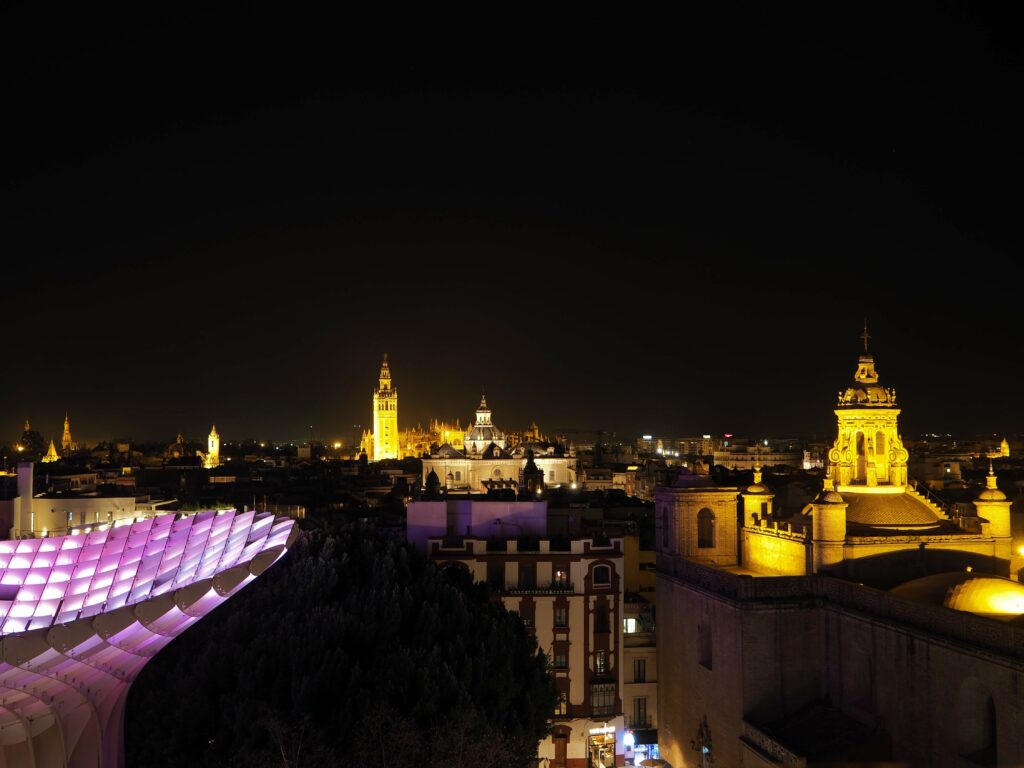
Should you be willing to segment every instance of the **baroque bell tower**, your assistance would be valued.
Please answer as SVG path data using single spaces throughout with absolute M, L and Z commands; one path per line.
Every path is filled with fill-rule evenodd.
M 373 397 L 373 459 L 377 461 L 385 459 L 394 459 L 399 457 L 399 439 L 397 415 L 398 400 L 397 391 L 393 386 L 386 353 L 385 353 L 379 377 L 379 386 L 375 389 Z
M 864 351 L 859 357 L 853 385 L 840 393 L 835 413 L 838 420 L 838 435 L 828 456 L 837 491 L 902 492 L 907 484 L 907 452 L 898 433 L 897 422 L 900 411 L 896 406 L 895 389 L 887 389 L 880 384 L 873 357 L 868 351 L 868 336 L 866 321 L 863 335 Z

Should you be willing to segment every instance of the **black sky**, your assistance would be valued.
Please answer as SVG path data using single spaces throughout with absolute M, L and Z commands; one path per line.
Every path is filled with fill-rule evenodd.
M 202 436 L 214 420 L 225 437 L 339 436 L 366 419 L 381 352 L 389 352 L 399 391 L 402 424 L 437 416 L 468 418 L 484 386 L 499 425 L 514 430 L 535 419 L 548 429 L 613 429 L 623 434 L 722 431 L 780 435 L 831 431 L 834 393 L 853 376 L 861 321 L 867 314 L 883 383 L 895 386 L 905 409 L 904 431 L 1024 432 L 1021 289 L 1021 54 L 1016 21 L 946 5 L 829 16 L 730 8 L 717 19 L 609 19 L 558 25 L 536 17 L 511 26 L 464 18 L 404 32 L 351 19 L 281 18 L 254 9 L 163 19 L 46 19 L 8 16 L 16 41 L 5 54 L 7 153 L 3 178 L 5 338 L 0 424 L 12 440 L 25 417 L 55 436 L 67 408 L 84 438 Z

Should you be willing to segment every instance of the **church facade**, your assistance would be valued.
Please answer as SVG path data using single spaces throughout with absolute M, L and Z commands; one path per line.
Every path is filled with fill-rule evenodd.
M 538 470 L 542 471 L 544 485 L 570 485 L 576 482 L 577 465 L 575 451 L 567 444 L 525 439 L 510 447 L 508 436 L 493 423 L 491 411 L 486 402 L 486 397 L 482 397 L 473 426 L 466 431 L 461 450 L 448 442 L 433 450 L 423 461 L 423 485 L 433 471 L 447 490 L 465 492 L 485 492 L 492 488 L 517 488 L 525 484 L 522 473 L 531 456 Z
M 850 387 L 840 393 L 835 412 L 838 427 L 821 493 L 797 515 L 781 516 L 759 472 L 748 487 L 720 487 L 708 477 L 683 470 L 673 484 L 656 490 L 660 753 L 671 765 L 794 766 L 872 762 L 904 766 L 1024 765 L 1024 586 L 1009 576 L 1011 552 L 1024 542 L 1012 540 L 1008 502 L 991 471 L 970 515 L 954 515 L 921 493 L 907 475 L 907 453 L 899 433 L 895 391 L 881 387 L 873 358 L 864 348 Z

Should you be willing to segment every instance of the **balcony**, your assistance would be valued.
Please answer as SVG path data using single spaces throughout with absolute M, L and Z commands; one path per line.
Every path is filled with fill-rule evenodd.
M 624 647 L 628 648 L 651 647 L 656 647 L 656 632 L 634 632 L 632 633 L 624 633 Z
M 546 585 L 523 586 L 513 585 L 506 585 L 504 592 L 510 595 L 552 595 L 571 594 L 575 593 L 574 584 L 566 582 L 553 582 Z

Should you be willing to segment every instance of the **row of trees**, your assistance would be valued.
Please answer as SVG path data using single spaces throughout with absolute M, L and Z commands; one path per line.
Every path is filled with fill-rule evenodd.
M 510 614 L 462 571 L 438 568 L 410 545 L 354 527 L 304 532 L 283 560 L 157 655 L 135 682 L 128 699 L 126 751 L 129 766 L 380 766 L 523 766 L 534 756 L 556 698 L 544 656 L 517 616 Z

